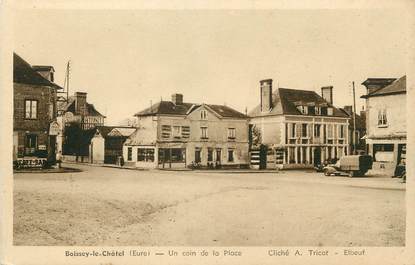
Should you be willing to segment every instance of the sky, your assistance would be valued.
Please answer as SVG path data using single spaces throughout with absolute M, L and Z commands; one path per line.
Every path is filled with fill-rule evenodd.
M 366 92 L 361 82 L 370 77 L 400 77 L 406 74 L 407 50 L 407 23 L 403 10 L 393 9 L 272 10 L 99 10 L 17 9 L 14 15 L 14 46 L 17 53 L 32 65 L 52 65 L 55 69 L 55 82 L 63 87 L 66 62 L 71 59 L 70 94 L 76 91 L 88 92 L 88 102 L 94 104 L 99 111 L 107 116 L 106 125 L 113 125 L 160 100 L 170 100 L 172 93 L 183 93 L 185 102 L 198 103 L 225 104 L 242 112 L 253 109 L 259 102 L 260 95 L 259 80 L 270 78 L 274 79 L 274 88 L 281 87 L 313 90 L 319 93 L 322 86 L 334 85 L 334 105 L 341 107 L 352 104 L 352 80 L 356 85 L 358 111 L 364 104 L 364 100 L 359 97 Z

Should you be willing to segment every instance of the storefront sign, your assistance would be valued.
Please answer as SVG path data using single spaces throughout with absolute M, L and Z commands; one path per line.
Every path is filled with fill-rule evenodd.
M 16 167 L 19 168 L 39 168 L 43 167 L 46 163 L 47 159 L 45 158 L 25 158 L 23 159 L 17 159 L 16 164 L 17 162 Z
M 49 135 L 55 136 L 59 134 L 59 125 L 56 121 L 53 121 L 51 124 L 50 122 Z
M 46 145 L 38 145 L 38 150 L 47 150 L 47 149 Z

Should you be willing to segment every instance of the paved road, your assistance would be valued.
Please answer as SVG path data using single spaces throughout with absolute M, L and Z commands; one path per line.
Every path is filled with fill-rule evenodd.
M 111 168 L 71 165 L 84 171 L 79 173 L 15 174 L 14 240 L 16 245 L 137 245 L 150 246 L 154 245 L 255 246 L 404 246 L 405 226 L 405 186 L 396 179 L 384 178 L 364 178 L 324 177 L 321 173 L 296 171 L 285 171 L 276 173 L 232 174 L 226 173 L 141 171 Z

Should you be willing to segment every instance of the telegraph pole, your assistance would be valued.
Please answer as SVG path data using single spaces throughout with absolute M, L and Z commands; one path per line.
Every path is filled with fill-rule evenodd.
M 353 154 L 356 154 L 357 145 L 356 132 L 356 106 L 355 89 L 355 83 L 353 80 L 352 84 L 353 90 L 353 124 L 353 138 L 352 136 L 353 142 Z

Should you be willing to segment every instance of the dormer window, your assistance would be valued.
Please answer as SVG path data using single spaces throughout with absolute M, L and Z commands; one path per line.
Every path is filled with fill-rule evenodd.
M 333 108 L 329 107 L 327 109 L 327 114 L 328 116 L 332 116 L 333 114 Z
M 297 106 L 297 109 L 303 114 L 308 114 L 308 107 L 303 105 L 299 105 L 301 106 Z
M 206 110 L 201 110 L 200 114 L 201 120 L 207 120 L 208 115 Z
M 321 107 L 315 107 L 315 114 L 317 115 L 321 115 Z

